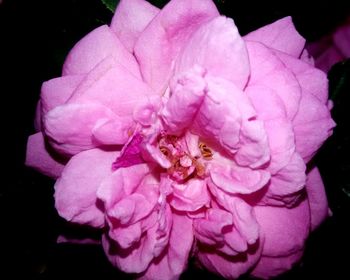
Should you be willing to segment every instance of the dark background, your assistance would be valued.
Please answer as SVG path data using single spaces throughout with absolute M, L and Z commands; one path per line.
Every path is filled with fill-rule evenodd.
M 18 276 L 22 279 L 61 279 L 75 277 L 85 277 L 103 279 L 131 279 L 112 268 L 106 259 L 100 246 L 86 245 L 56 244 L 56 238 L 62 233 L 74 235 L 94 234 L 82 229 L 73 228 L 58 217 L 53 205 L 53 181 L 24 166 L 24 161 L 27 137 L 34 132 L 33 121 L 36 103 L 39 97 L 40 87 L 43 81 L 59 76 L 64 58 L 68 51 L 77 41 L 94 28 L 110 21 L 112 14 L 99 0 L 4 0 L 0 7 L 0 78 L 2 143 L 1 152 L 0 225 L 0 279 L 13 279 Z M 315 160 L 319 166 L 324 179 L 331 208 L 334 214 L 315 232 L 310 236 L 302 263 L 289 273 L 277 279 L 350 279 L 350 195 L 350 138 L 348 118 L 350 89 L 349 82 L 349 62 L 335 66 L 329 74 L 331 90 L 338 89 L 333 115 L 338 125 L 333 136 L 328 140 Z M 229 6 L 227 1 L 218 1 L 221 13 L 233 17 L 242 35 L 263 25 L 287 15 L 292 15 L 299 32 L 311 42 L 330 32 L 350 15 L 348 5 L 339 1 L 324 1 L 317 6 L 307 8 L 285 3 L 254 11 L 251 6 Z M 213 275 L 198 270 L 192 266 L 182 279 L 220 279 Z

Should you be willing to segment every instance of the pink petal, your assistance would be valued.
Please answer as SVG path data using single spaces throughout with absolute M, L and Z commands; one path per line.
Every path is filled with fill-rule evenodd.
M 111 208 L 117 202 L 127 196 L 131 195 L 138 187 L 145 178 L 150 172 L 148 165 L 144 164 L 139 164 L 125 168 L 121 168 L 117 170 L 103 180 L 100 185 L 97 191 L 97 196 L 104 204 L 107 210 Z M 112 163 L 117 156 L 112 159 L 111 166 L 110 165 L 112 171 Z
M 291 17 L 285 17 L 271 24 L 265 26 L 257 30 L 250 33 L 243 38 L 246 40 L 253 41 L 262 43 L 268 47 L 274 49 L 284 52 L 295 57 L 299 57 L 302 52 L 304 48 L 305 43 L 305 39 L 299 34 L 295 28 Z
M 50 144 L 58 151 L 65 154 L 72 155 L 76 154 L 82 151 L 96 147 L 98 144 L 93 141 L 92 133 L 95 127 L 99 125 L 99 122 L 106 120 L 115 119 L 116 117 L 114 113 L 106 107 L 98 104 L 88 103 L 77 104 L 71 103 L 64 105 L 58 106 L 47 114 L 44 119 L 45 134 L 49 137 Z M 117 130 L 115 133 L 119 133 Z
M 305 241 L 309 233 L 310 221 L 310 211 L 308 203 L 305 198 L 300 204 L 293 208 L 279 207 L 270 207 L 260 206 L 254 207 L 254 212 L 262 233 L 265 237 L 265 241 L 262 254 L 263 256 L 278 257 L 288 256 L 303 249 Z
M 269 205 L 276 205 L 280 206 L 293 205 L 301 195 L 300 191 L 304 188 L 306 180 L 306 174 L 305 176 L 306 167 L 304 162 L 300 156 L 295 152 L 291 157 L 288 164 L 271 177 L 271 181 L 268 187 L 267 193 L 260 203 L 264 204 L 265 201 Z
M 332 133 L 332 129 L 334 128 L 335 124 L 331 117 L 329 109 L 326 104 L 322 103 L 316 97 L 304 91 L 300 104 L 299 110 L 293 121 L 295 134 L 296 148 L 298 152 L 307 163 L 310 160 L 323 143 Z
M 153 94 L 152 90 L 143 81 L 136 77 L 131 73 L 129 68 L 126 68 L 111 58 L 107 58 L 97 65 L 85 78 L 68 101 L 68 103 L 98 103 L 109 108 L 117 115 L 121 117 L 132 116 L 133 112 L 137 106 L 145 102 Z
M 227 279 L 237 279 L 241 275 L 245 273 L 255 265 L 259 259 L 261 255 L 263 240 L 259 240 L 261 244 L 256 244 L 255 246 L 251 246 L 246 253 L 231 257 L 226 256 L 221 254 L 217 254 L 214 252 L 206 252 L 198 251 L 197 256 L 199 261 L 205 268 L 214 273 L 218 274 Z
M 262 44 L 255 42 L 247 41 L 246 44 L 249 56 L 251 68 L 251 74 L 249 82 L 249 86 L 262 86 L 271 90 L 281 98 L 284 104 L 288 118 L 291 120 L 295 115 L 297 113 L 301 96 L 301 88 L 295 76 L 272 51 Z
M 290 255 L 282 257 L 281 256 L 277 257 L 269 257 L 265 256 L 261 257 L 258 263 L 254 268 L 251 274 L 252 276 L 264 279 L 269 279 L 277 276 L 285 272 L 290 270 L 301 258 L 303 254 L 303 249 Z
M 275 52 L 278 56 L 289 69 L 292 70 L 298 81 L 301 87 L 303 93 L 311 94 L 315 97 L 319 99 L 321 103 L 326 103 L 328 99 L 328 82 L 327 75 L 322 71 L 298 59 L 280 52 Z
M 34 127 L 36 132 L 40 132 L 42 129 L 42 104 L 41 100 L 39 100 L 36 107 L 34 122 Z
M 169 241 L 169 245 L 167 249 L 164 254 L 154 261 L 151 264 L 145 273 L 139 278 L 145 280 L 152 280 L 179 279 L 181 274 L 186 268 L 192 246 L 193 242 L 193 238 L 192 221 L 185 216 L 178 215 L 173 212 L 173 223 L 172 227 Z
M 220 77 L 228 80 L 234 83 L 238 88 L 242 89 L 247 82 L 249 74 L 249 61 L 247 52 L 244 41 L 240 36 L 233 20 L 225 17 L 217 17 L 199 27 L 198 29 L 189 40 L 180 54 L 176 67 L 176 72 L 179 73 L 189 70 L 195 65 L 199 65 L 208 71 L 211 75 Z
M 328 216 L 328 205 L 327 198 L 322 179 L 319 172 L 318 168 L 314 167 L 307 175 L 306 188 L 311 215 L 311 229 L 313 230 L 317 228 Z
M 42 84 L 41 93 L 41 97 L 42 111 L 43 115 L 44 115 L 51 110 L 60 105 L 63 105 L 69 99 L 72 94 L 84 77 L 83 75 L 76 75 L 74 76 L 66 76 L 54 79 L 47 81 Z
M 334 44 L 339 51 L 340 49 L 340 51 L 343 56 L 343 58 L 349 58 L 350 56 L 350 23 L 346 24 L 337 29 L 337 31 L 333 34 L 333 38 Z
M 214 167 L 210 169 L 210 177 L 213 183 L 219 188 L 220 188 L 226 192 L 233 194 L 248 194 L 256 191 L 262 188 L 270 179 L 270 174 L 263 170 L 254 170 L 247 168 L 237 166 L 233 167 L 228 166 L 224 167 L 218 167 L 216 168 Z
M 55 206 L 58 212 L 61 216 L 69 221 L 81 224 L 85 224 L 97 227 L 104 227 L 104 215 L 96 196 L 96 192 L 103 179 L 112 174 L 111 165 L 118 152 L 107 152 L 97 149 L 87 151 L 82 152 L 71 158 L 62 173 L 61 177 L 56 181 L 55 188 Z
M 145 81 L 161 96 L 165 90 L 168 80 L 169 80 L 174 61 L 183 46 L 187 44 L 189 38 L 202 24 L 219 15 L 219 14 L 213 2 L 209 0 L 173 0 L 168 3 L 157 15 L 142 33 L 137 41 L 134 49 L 136 58 L 140 65 L 142 75 Z
M 63 67 L 63 76 L 82 74 L 86 74 L 92 70 L 96 65 L 109 56 L 114 58 L 119 64 L 128 69 L 131 73 L 137 77 L 140 77 L 140 72 L 136 61 L 132 54 L 128 52 L 116 36 L 107 25 L 105 25 L 95 29 L 78 42 L 69 53 Z
M 60 176 L 63 170 L 64 166 L 64 160 L 57 157 L 57 155 L 53 155 L 49 150 L 48 152 L 43 135 L 40 131 L 38 133 L 31 135 L 28 139 L 26 153 L 26 159 L 25 164 L 31 167 L 48 176 L 56 179 Z
M 148 2 L 144 0 L 122 0 L 118 5 L 111 23 L 110 27 L 112 31 L 116 33 L 117 36 L 129 52 L 132 53 L 135 44 L 137 40 L 140 36 L 143 31 L 155 16 L 159 13 L 159 9 L 152 5 Z
M 204 74 L 203 69 L 196 67 L 184 73 L 175 79 L 171 85 L 171 96 L 169 100 L 166 104 L 162 112 L 162 117 L 168 130 L 172 133 L 182 134 L 184 128 L 190 127 L 196 114 L 200 108 L 202 102 L 206 93 L 206 89 L 207 85 L 204 79 Z
M 170 201 L 171 206 L 177 210 L 182 211 L 187 211 L 192 212 L 197 210 L 205 206 L 208 206 L 210 201 L 209 193 L 208 193 L 205 181 L 200 179 L 192 179 L 187 182 L 183 184 L 177 184 L 173 183 L 173 191 L 172 198 Z

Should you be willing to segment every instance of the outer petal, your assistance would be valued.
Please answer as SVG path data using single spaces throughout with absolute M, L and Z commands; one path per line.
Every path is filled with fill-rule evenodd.
M 96 125 L 98 127 L 101 121 L 118 118 L 111 110 L 106 107 L 98 104 L 72 104 L 63 105 L 59 106 L 52 110 L 45 116 L 44 121 L 45 133 L 49 138 L 50 144 L 58 151 L 65 154 L 73 155 L 85 150 L 90 149 L 99 145 L 93 141 L 92 133 Z M 117 130 L 115 133 L 119 133 Z
M 240 89 L 244 88 L 249 76 L 249 63 L 248 54 L 243 40 L 240 36 L 233 20 L 225 17 L 218 17 L 202 25 L 193 35 L 188 42 L 179 56 L 179 60 L 177 61 L 176 70 L 178 73 L 188 70 L 197 64 L 206 69 L 211 75 L 223 78 L 233 82 Z
M 328 205 L 327 198 L 322 180 L 318 168 L 314 167 L 308 174 L 306 184 L 307 195 L 311 213 L 311 229 L 313 230 L 317 228 L 328 216 Z
M 66 76 L 58 78 L 53 79 L 43 83 L 41 90 L 41 103 L 43 116 L 48 112 L 56 107 L 65 103 L 69 99 L 72 94 L 84 77 L 83 75 L 75 75 L 73 76 Z
M 160 96 L 165 91 L 167 83 L 170 77 L 174 61 L 182 47 L 186 45 L 190 36 L 204 23 L 219 15 L 219 14 L 213 2 L 209 0 L 173 0 L 168 3 L 146 28 L 136 43 L 134 51 L 141 68 L 141 72 L 144 79 Z
M 159 9 L 152 5 L 148 2 L 144 0 L 122 0 L 118 5 L 113 18 L 111 24 L 110 28 L 115 32 L 117 36 L 129 52 L 132 53 L 135 44 L 137 40 L 143 31 L 155 16 L 159 13 Z
M 281 98 L 284 104 L 288 118 L 291 120 L 295 115 L 297 113 L 301 96 L 301 88 L 295 76 L 272 51 L 262 44 L 257 42 L 247 41 L 246 44 L 249 54 L 251 69 L 251 74 L 249 82 L 249 86 L 263 86 L 270 89 Z M 287 41 L 291 41 L 290 37 Z
M 304 92 L 300 104 L 299 110 L 293 121 L 295 136 L 297 150 L 306 162 L 310 160 L 323 143 L 332 133 L 332 129 L 334 128 L 335 124 L 331 117 L 329 109 L 324 103 L 322 103 L 315 97 L 311 94 Z
M 129 69 L 118 63 L 117 63 L 115 59 L 108 57 L 95 67 L 85 78 L 68 101 L 68 103 L 99 103 L 109 108 L 117 115 L 121 117 L 127 116 L 131 117 L 136 106 L 141 104 L 153 94 L 152 90 L 141 80 L 133 75 Z
M 140 277 L 140 279 L 149 280 L 179 279 L 181 274 L 186 268 L 189 256 L 192 246 L 193 242 L 193 238 L 192 221 L 187 216 L 183 216 L 173 213 L 173 225 L 171 231 L 168 248 L 160 257 L 151 263 L 145 274 Z
M 61 176 L 57 181 L 55 185 L 55 206 L 60 215 L 69 221 L 82 224 L 87 224 L 96 227 L 104 227 L 104 215 L 100 208 L 101 206 L 96 196 L 96 192 L 101 182 L 105 177 L 109 176 L 112 172 L 111 166 L 113 159 L 117 156 L 117 152 L 107 152 L 97 149 L 87 151 L 83 152 L 71 158 L 64 170 Z
M 264 207 L 258 206 L 254 208 L 255 215 L 260 227 L 261 232 L 265 237 L 265 241 L 262 255 L 272 257 L 288 256 L 299 251 L 304 248 L 304 243 L 309 233 L 310 221 L 310 211 L 307 199 L 305 199 L 297 206 L 290 209 L 282 207 Z
M 262 256 L 257 265 L 251 273 L 254 277 L 256 277 L 264 279 L 269 279 L 273 277 L 277 276 L 291 269 L 295 263 L 297 263 L 301 258 L 303 254 L 303 250 L 300 250 L 288 256 L 280 257 L 282 256 L 276 257 L 270 257 Z
M 25 164 L 31 167 L 48 176 L 56 179 L 60 176 L 63 170 L 64 166 L 64 160 L 58 158 L 50 153 L 47 149 L 43 135 L 41 132 L 39 132 L 30 136 L 29 136 L 27 145 L 26 154 L 26 159 Z
M 227 279 L 237 279 L 241 275 L 245 273 L 255 265 L 260 258 L 263 245 L 263 238 L 258 243 L 250 247 L 246 253 L 231 257 L 229 257 L 219 254 L 211 252 L 199 251 L 197 255 L 200 262 L 204 267 L 210 271 L 220 275 Z
M 92 31 L 77 43 L 70 52 L 67 57 L 63 67 L 63 76 L 70 75 L 85 74 L 89 72 L 98 64 L 107 57 L 111 56 L 115 58 L 117 62 L 126 68 L 137 77 L 140 77 L 140 72 L 136 61 L 132 54 L 128 52 L 116 36 L 106 24 Z
M 305 39 L 299 34 L 295 28 L 291 17 L 285 17 L 275 22 L 250 33 L 243 38 L 250 41 L 254 41 L 262 43 L 270 48 L 278 50 L 286 53 L 291 55 L 295 57 L 299 57 L 302 52 L 304 48 L 305 43 Z

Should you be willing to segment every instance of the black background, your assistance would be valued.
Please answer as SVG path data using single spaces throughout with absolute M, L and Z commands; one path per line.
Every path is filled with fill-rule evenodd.
M 13 279 L 18 276 L 22 279 L 61 279 L 75 277 L 86 277 L 100 279 L 129 279 L 131 278 L 115 270 L 107 261 L 100 246 L 57 244 L 56 240 L 59 234 L 85 235 L 86 230 L 73 228 L 58 217 L 53 205 L 53 181 L 24 166 L 24 161 L 27 137 L 34 132 L 33 121 L 36 103 L 39 97 L 40 87 L 43 81 L 59 76 L 64 58 L 68 51 L 77 41 L 94 28 L 110 21 L 112 14 L 97 0 L 4 0 L 0 7 L 0 59 L 1 74 L 0 78 L 2 145 L 1 153 L 0 226 L 0 279 Z M 346 192 L 350 190 L 349 137 L 349 123 L 346 119 L 348 114 L 350 88 L 348 78 L 336 99 L 333 116 L 338 125 L 333 136 L 327 142 L 315 160 L 320 167 L 333 213 L 332 217 L 310 236 L 301 265 L 278 279 L 350 279 L 350 261 L 348 255 L 350 251 L 350 199 Z M 242 35 L 272 21 L 291 14 L 299 32 L 309 40 L 315 40 L 330 32 L 350 14 L 347 5 L 338 1 L 324 1 L 316 7 L 307 8 L 285 3 L 269 8 L 252 10 L 252 7 L 230 6 L 225 1 L 218 5 L 222 13 L 234 18 Z M 220 279 L 213 275 L 198 270 L 192 267 L 183 275 L 183 279 Z M 343 76 L 344 70 L 350 72 L 348 63 L 334 68 L 330 75 L 332 89 Z

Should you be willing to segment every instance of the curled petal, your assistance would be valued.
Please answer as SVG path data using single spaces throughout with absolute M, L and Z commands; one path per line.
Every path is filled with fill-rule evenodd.
M 305 43 L 305 39 L 299 34 L 295 28 L 291 17 L 285 17 L 271 24 L 265 26 L 261 28 L 250 33 L 243 38 L 246 40 L 253 41 L 262 43 L 270 48 L 275 49 L 288 54 L 295 57 L 299 57 L 302 52 L 304 48 Z
M 112 174 L 111 163 L 116 156 L 118 152 L 106 152 L 99 149 L 93 149 L 88 151 L 82 152 L 71 158 L 62 173 L 61 177 L 56 181 L 55 188 L 55 206 L 60 215 L 69 221 L 81 224 L 87 224 L 96 227 L 104 227 L 104 215 L 96 195 L 97 190 L 103 179 Z
M 65 159 L 61 159 L 56 155 L 52 154 L 47 148 L 43 134 L 39 132 L 30 136 L 29 135 L 27 146 L 26 155 L 26 159 L 25 163 L 26 165 L 35 169 L 48 176 L 56 179 L 60 176 L 64 168 Z
M 126 68 L 137 77 L 140 77 L 140 72 L 136 61 L 132 54 L 128 52 L 116 36 L 106 24 L 97 28 L 91 32 L 78 42 L 69 53 L 63 67 L 63 76 L 89 73 L 93 68 L 106 58 L 110 56 L 114 58 L 118 63 Z
M 117 36 L 129 52 L 132 54 L 135 43 L 151 20 L 159 13 L 159 9 L 154 6 L 148 2 L 144 0 L 122 0 L 118 5 L 113 18 L 111 24 L 110 28 Z

